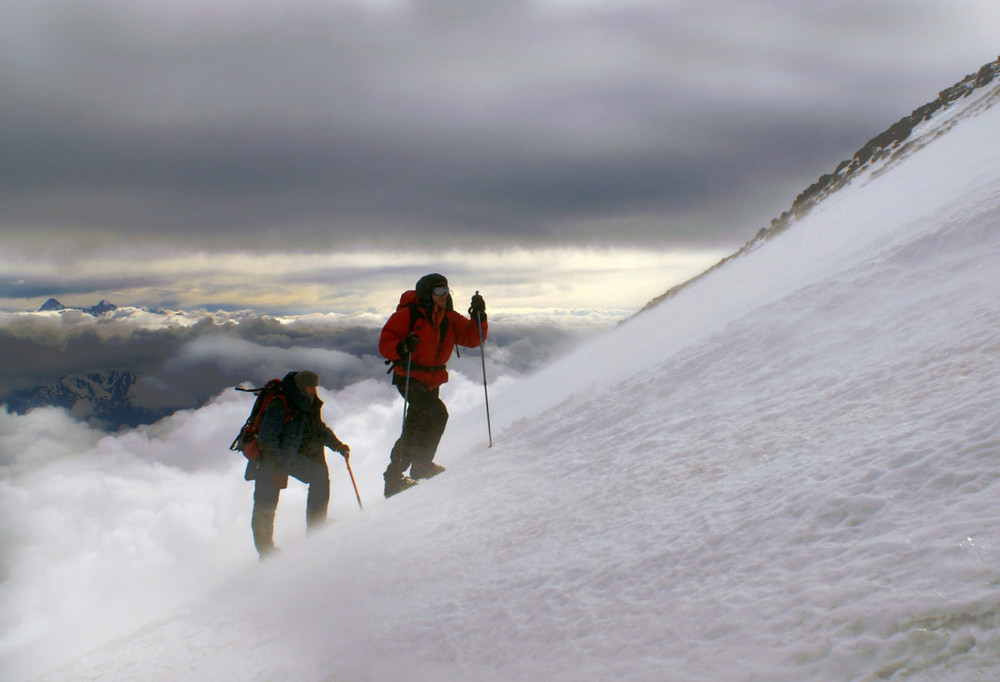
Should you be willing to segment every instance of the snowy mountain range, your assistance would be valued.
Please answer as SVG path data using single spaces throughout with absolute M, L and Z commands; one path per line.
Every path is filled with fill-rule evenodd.
M 124 426 L 129 427 L 152 423 L 168 414 L 166 410 L 154 411 L 133 406 L 131 391 L 138 378 L 135 373 L 125 368 L 121 368 L 100 372 L 89 372 L 82 374 L 68 374 L 60 378 L 56 383 L 0 393 L 0 404 L 6 404 L 9 411 L 19 415 L 38 407 L 63 407 L 72 415 L 98 428 L 114 431 Z M 95 305 L 87 307 L 68 307 L 52 296 L 40 306 L 36 312 L 79 311 L 94 317 L 102 317 L 121 309 L 104 298 Z M 162 311 L 144 311 L 153 314 L 166 314 Z
M 136 381 L 134 372 L 113 370 L 107 373 L 94 373 L 64 376 L 57 384 L 26 390 L 12 391 L 0 397 L 12 413 L 23 414 L 33 408 L 51 406 L 64 408 L 72 415 L 98 428 L 115 431 L 124 426 L 133 427 L 142 424 L 150 424 L 167 415 L 167 412 L 156 412 L 135 407 L 132 403 L 130 392 Z
M 106 300 L 102 300 L 94 306 L 86 307 L 68 307 L 64 305 L 55 298 L 50 298 L 38 308 L 38 312 L 56 311 L 65 310 L 78 310 L 96 317 L 109 312 L 116 310 L 117 306 Z
M 342 459 L 330 457 L 336 522 L 306 538 L 303 527 L 304 487 L 292 480 L 278 508 L 280 555 L 258 564 L 249 538 L 250 489 L 226 447 L 248 404 L 228 392 L 203 408 L 164 419 L 155 428 L 92 439 L 87 450 L 13 483 L 5 504 L 14 537 L 30 539 L 9 562 L 0 591 L 7 639 L 0 644 L 0 664 L 11 679 L 196 680 L 628 681 L 983 680 L 1000 678 L 1000 494 L 1000 340 L 1000 105 L 1000 85 L 993 79 L 936 110 L 792 221 L 639 314 L 527 377 L 490 387 L 494 446 L 487 448 L 481 385 L 457 374 L 442 392 L 452 415 L 437 459 L 448 471 L 390 500 L 380 499 L 381 473 L 399 428 L 400 403 L 379 402 L 359 384 L 324 397 L 338 435 L 348 443 L 365 510 L 359 510 Z M 75 445 L 81 434 L 68 428 L 66 441 Z

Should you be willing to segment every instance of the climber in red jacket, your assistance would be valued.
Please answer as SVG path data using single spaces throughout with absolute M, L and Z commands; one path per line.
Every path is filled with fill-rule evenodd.
M 429 478 L 443 471 L 444 467 L 432 462 L 448 419 L 447 408 L 439 397 L 439 387 L 449 379 L 446 366 L 456 344 L 475 348 L 486 338 L 488 328 L 484 300 L 478 293 L 472 297 L 468 318 L 454 311 L 447 278 L 434 272 L 419 279 L 414 290 L 403 292 L 397 308 L 383 327 L 379 341 L 379 350 L 382 356 L 393 363 L 393 383 L 407 402 L 406 415 L 401 435 L 392 448 L 389 465 L 385 473 L 385 497 L 389 497 L 415 484 L 417 479 Z M 411 477 L 404 476 L 408 468 Z

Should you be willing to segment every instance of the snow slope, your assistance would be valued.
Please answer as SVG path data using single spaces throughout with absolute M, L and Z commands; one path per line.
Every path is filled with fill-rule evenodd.
M 994 86 L 945 110 L 913 135 L 929 135 L 950 120 L 952 128 L 889 169 L 857 178 L 783 233 L 536 375 L 491 393 L 495 447 L 484 448 L 485 429 L 471 415 L 453 421 L 441 457 L 449 472 L 389 501 L 369 500 L 364 512 L 347 518 L 263 564 L 233 566 L 228 585 L 55 671 L 44 679 L 159 680 L 697 680 L 994 679 L 1000 676 L 1000 461 L 1000 108 Z

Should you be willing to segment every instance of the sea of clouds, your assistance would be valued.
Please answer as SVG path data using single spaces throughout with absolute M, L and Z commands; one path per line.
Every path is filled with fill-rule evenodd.
M 319 314 L 280 318 L 247 312 L 152 312 L 136 308 L 121 308 L 99 318 L 77 310 L 0 313 L 0 404 L 7 393 L 54 385 L 66 376 L 131 370 L 139 379 L 130 398 L 135 406 L 162 414 L 200 406 L 226 388 L 245 382 L 258 384 L 291 370 L 309 367 L 322 374 L 326 387 L 339 388 L 383 375 L 385 367 L 377 352 L 378 333 L 389 311 L 365 311 L 353 315 Z M 536 368 L 575 339 L 612 325 L 629 313 L 621 310 L 552 310 L 493 314 L 491 337 L 495 362 L 519 374 Z

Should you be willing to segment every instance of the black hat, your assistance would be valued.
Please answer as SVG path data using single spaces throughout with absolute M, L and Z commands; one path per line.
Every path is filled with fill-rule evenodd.
M 319 378 L 316 372 L 308 370 L 296 372 L 294 377 L 294 381 L 297 389 L 304 394 L 304 389 L 308 387 L 317 387 L 319 383 Z

